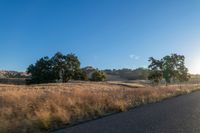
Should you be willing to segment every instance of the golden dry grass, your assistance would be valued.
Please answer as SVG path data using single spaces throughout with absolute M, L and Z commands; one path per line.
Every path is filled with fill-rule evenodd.
M 0 85 L 0 133 L 26 133 L 41 132 L 45 130 L 57 128 L 65 124 L 68 124 L 89 118 L 94 118 L 94 117 L 103 115 L 110 112 L 117 111 L 125 111 L 130 108 L 143 104 L 159 101 L 168 97 L 191 92 L 199 88 L 199 84 L 175 85 L 166 87 L 164 86 L 157 87 L 153 87 L 141 85 L 139 87 L 135 87 L 129 83 L 128 85 L 120 84 L 106 83 L 82 82 L 80 83 L 54 84 L 38 85 L 28 86 L 6 85 Z

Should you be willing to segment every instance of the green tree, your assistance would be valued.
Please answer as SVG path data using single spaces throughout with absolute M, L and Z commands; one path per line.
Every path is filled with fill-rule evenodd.
M 63 82 L 65 82 L 69 81 L 69 80 L 74 78 L 76 72 L 80 70 L 80 62 L 78 58 L 75 54 L 69 54 L 65 56 L 64 57 L 65 61 L 64 70 L 63 78 Z
M 85 77 L 84 73 L 81 71 L 80 66 L 80 62 L 77 56 L 74 54 L 63 55 L 62 53 L 58 52 L 50 59 L 48 57 L 44 57 L 40 59 L 34 64 L 30 65 L 27 70 L 27 73 L 32 75 L 28 81 L 30 83 L 45 83 L 54 82 L 60 80 L 62 80 L 62 82 L 66 82 L 70 80 L 71 79 L 78 79 L 76 80 L 84 79 Z
M 52 57 L 53 67 L 53 69 L 55 73 L 56 79 L 58 80 L 62 80 L 62 82 L 66 82 L 70 80 L 70 79 L 74 79 L 76 73 L 77 74 L 79 70 L 80 72 L 80 62 L 78 58 L 75 54 L 71 54 L 63 55 L 62 53 L 58 52 Z
M 53 63 L 53 70 L 55 74 L 56 79 L 58 80 L 62 80 L 63 78 L 63 77 L 65 70 L 66 67 L 65 67 L 67 63 L 65 59 L 65 57 L 62 53 L 58 52 L 51 58 L 51 59 Z
M 162 75 L 166 82 L 166 84 L 177 81 L 181 82 L 189 80 L 190 76 L 189 78 L 188 70 L 185 66 L 185 57 L 182 55 L 175 54 L 171 54 L 164 57 L 160 60 L 157 60 L 152 57 L 150 57 L 149 61 L 151 62 L 149 66 L 150 71 L 151 69 L 150 79 L 153 80 L 155 79 L 157 82 L 158 80 L 156 80 L 162 78 L 160 76 Z
M 185 66 L 185 57 L 183 55 L 171 54 L 169 57 L 169 55 L 164 57 L 163 60 L 163 76 L 167 83 L 175 82 L 176 81 L 180 81 L 180 82 L 189 80 L 189 77 L 188 70 Z
M 150 71 L 148 78 L 150 80 L 154 82 L 152 83 L 159 84 L 160 82 L 163 78 L 163 70 L 162 72 L 163 65 L 163 61 L 161 60 L 157 60 L 152 57 L 149 58 L 150 65 L 147 67 L 151 70 Z
M 106 74 L 104 72 L 97 70 L 93 72 L 92 75 L 91 80 L 94 81 L 104 81 L 106 78 Z
M 54 82 L 55 80 L 55 76 L 53 75 L 55 75 L 53 71 L 53 66 L 52 61 L 48 58 L 50 57 L 44 57 L 40 59 L 34 64 L 31 64 L 27 69 L 27 73 L 32 75 L 31 76 L 30 79 L 29 78 L 28 83 L 45 83 Z
M 163 67 L 163 60 L 162 59 L 160 60 L 155 59 L 152 57 L 150 57 L 148 61 L 150 62 L 150 65 L 147 67 L 151 70 L 157 70 L 161 71 Z

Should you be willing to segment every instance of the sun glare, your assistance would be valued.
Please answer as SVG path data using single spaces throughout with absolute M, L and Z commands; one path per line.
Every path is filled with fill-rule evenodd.
M 189 67 L 189 72 L 193 74 L 200 74 L 200 62 L 198 58 L 193 58 L 192 61 L 187 63 L 188 69 Z

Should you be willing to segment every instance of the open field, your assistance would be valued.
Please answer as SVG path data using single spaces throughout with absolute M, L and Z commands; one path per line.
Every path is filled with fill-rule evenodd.
M 200 86 L 199 84 L 188 84 L 176 85 L 153 87 L 145 84 L 137 83 L 109 82 L 101 82 L 97 83 L 93 82 L 73 82 L 75 83 L 57 84 L 48 84 L 27 86 L 23 85 L 6 85 L 0 84 L 0 133 L 26 133 L 41 132 L 46 130 L 53 129 L 60 127 L 67 124 L 90 118 L 94 118 L 98 116 L 101 116 L 107 113 L 118 111 L 125 111 L 130 108 L 143 104 L 149 103 L 156 102 L 169 97 L 187 93 L 198 89 Z

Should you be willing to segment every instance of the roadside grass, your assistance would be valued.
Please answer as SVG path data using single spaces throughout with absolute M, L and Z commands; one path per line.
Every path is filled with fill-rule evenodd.
M 49 130 L 58 128 L 68 124 L 95 117 L 102 116 L 107 113 L 114 112 L 125 111 L 131 108 L 144 104 L 156 102 L 170 97 L 188 93 L 199 89 L 200 85 L 198 84 L 190 84 L 174 85 L 154 87 L 148 86 L 140 85 L 140 87 L 131 87 L 130 82 L 128 85 L 120 84 L 106 83 L 82 82 L 80 83 L 54 84 L 35 85 L 31 86 L 13 85 L 0 85 L 0 133 L 37 133 Z

